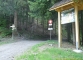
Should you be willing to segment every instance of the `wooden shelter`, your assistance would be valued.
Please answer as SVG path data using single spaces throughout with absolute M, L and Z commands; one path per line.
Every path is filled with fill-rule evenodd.
M 52 10 L 54 10 L 58 12 L 58 43 L 59 45 L 57 46 L 61 47 L 62 40 L 62 36 L 61 31 L 62 33 L 61 28 L 61 12 L 65 10 L 67 10 L 73 8 L 74 8 L 75 12 L 75 26 L 76 40 L 76 49 L 78 50 L 80 48 L 80 44 L 79 33 L 79 26 L 78 13 L 79 10 L 83 10 L 83 0 L 78 0 L 76 3 L 75 0 L 63 0 L 61 1 L 56 3 L 50 8 L 50 12 Z

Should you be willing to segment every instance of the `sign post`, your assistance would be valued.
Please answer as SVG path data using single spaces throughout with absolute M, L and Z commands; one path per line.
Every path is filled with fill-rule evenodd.
M 54 21 L 50 20 L 48 22 L 49 25 L 48 30 L 50 30 L 50 41 L 51 39 L 51 30 L 53 30 L 52 26 L 52 22 Z
M 16 29 L 14 24 L 11 25 L 13 26 L 9 26 L 12 28 L 12 39 L 13 41 L 14 37 L 13 33 L 15 29 Z
M 51 29 L 50 31 L 50 41 L 51 39 Z

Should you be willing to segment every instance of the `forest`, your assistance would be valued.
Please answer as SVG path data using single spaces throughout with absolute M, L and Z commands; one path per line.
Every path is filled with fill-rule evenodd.
M 0 38 L 2 38 L 7 37 L 12 35 L 12 31 L 11 27 L 9 27 L 13 24 L 14 24 L 16 28 L 14 32 L 13 33 L 16 36 L 23 37 L 27 39 L 48 39 L 49 37 L 48 22 L 51 18 L 53 20 L 53 24 L 52 37 L 53 39 L 57 38 L 58 34 L 58 13 L 55 11 L 49 11 L 50 7 L 51 7 L 56 3 L 62 0 L 0 0 Z M 67 39 L 67 41 L 72 42 L 72 23 L 70 23 L 62 25 L 63 29 L 62 30 L 63 32 L 62 33 L 63 39 Z M 83 45 L 83 26 L 82 28 L 83 24 L 83 10 L 79 11 L 79 19 L 80 35 L 80 39 L 81 43 L 79 44 Z M 76 1 L 78 0 L 74 0 Z

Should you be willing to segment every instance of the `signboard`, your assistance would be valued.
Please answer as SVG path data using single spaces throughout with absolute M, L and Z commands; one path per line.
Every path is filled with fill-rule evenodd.
M 54 21 L 50 20 L 48 22 L 49 25 L 48 30 L 50 30 L 50 41 L 51 39 L 51 30 L 53 30 L 52 26 L 52 22 Z
M 52 26 L 52 24 L 49 24 L 49 26 Z
M 51 20 L 48 21 L 49 27 L 48 25 L 48 30 L 53 30 L 53 26 L 52 25 L 53 21 Z
M 75 15 L 74 8 L 71 8 L 71 9 L 63 11 L 61 14 L 61 24 L 63 24 L 75 22 Z
M 48 23 L 51 24 L 52 24 L 52 20 L 49 20 Z
M 16 28 L 14 24 L 11 24 L 13 25 L 9 27 L 12 27 L 12 30 L 15 30 Z
M 53 30 L 53 28 L 48 28 L 48 30 Z

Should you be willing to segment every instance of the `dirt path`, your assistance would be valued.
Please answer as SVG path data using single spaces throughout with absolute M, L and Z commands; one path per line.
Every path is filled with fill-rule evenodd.
M 0 60 L 14 60 L 14 57 L 23 52 L 27 49 L 28 49 L 34 45 L 39 43 L 43 41 L 31 41 L 23 40 L 25 41 L 14 42 L 16 43 L 7 44 L 0 46 Z

